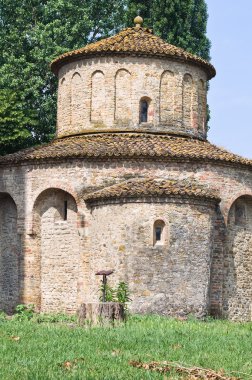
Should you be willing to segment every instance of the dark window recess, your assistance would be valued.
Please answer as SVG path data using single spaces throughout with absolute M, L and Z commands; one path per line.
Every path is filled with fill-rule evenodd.
M 246 213 L 245 206 L 241 204 L 236 204 L 235 207 L 235 225 L 244 226 L 245 226 L 246 222 Z
M 155 238 L 156 242 L 159 241 L 161 241 L 161 237 L 162 229 L 161 227 L 156 227 L 155 230 L 155 236 L 156 234 Z
M 143 122 L 147 122 L 148 120 L 148 102 L 146 100 L 142 100 L 140 103 L 140 120 L 141 124 Z
M 64 213 L 63 217 L 66 222 L 67 219 L 67 201 L 64 201 Z

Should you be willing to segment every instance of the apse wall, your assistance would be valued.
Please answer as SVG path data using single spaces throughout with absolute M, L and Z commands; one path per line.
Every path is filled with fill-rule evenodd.
M 101 269 L 114 269 L 114 273 L 109 279 L 110 285 L 115 286 L 122 280 L 129 284 L 132 301 L 130 305 L 133 312 L 140 313 L 157 313 L 165 315 L 186 315 L 192 313 L 200 317 L 208 313 L 209 303 L 210 269 L 212 250 L 213 221 L 215 212 L 214 205 L 205 201 L 168 198 L 164 200 L 129 202 L 118 203 L 111 201 L 111 204 L 98 204 L 90 208 L 91 216 L 89 224 L 90 252 L 90 284 L 86 294 L 90 297 L 89 301 L 96 301 L 99 293 L 100 278 L 94 274 Z M 156 239 L 157 228 L 160 228 L 160 236 Z

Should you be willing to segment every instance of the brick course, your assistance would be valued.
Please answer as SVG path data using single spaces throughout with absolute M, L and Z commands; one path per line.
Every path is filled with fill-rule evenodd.
M 120 131 L 124 128 L 134 131 L 140 128 L 146 131 L 173 132 L 186 134 L 190 136 L 206 137 L 205 123 L 201 121 L 206 119 L 205 84 L 208 77 L 203 69 L 166 59 L 127 57 L 111 57 L 107 58 L 80 59 L 77 63 L 68 63 L 59 70 L 59 86 L 57 134 L 58 137 L 91 131 L 105 131 L 111 129 Z M 147 124 L 139 122 L 139 103 L 142 98 L 148 98 L 151 102 Z

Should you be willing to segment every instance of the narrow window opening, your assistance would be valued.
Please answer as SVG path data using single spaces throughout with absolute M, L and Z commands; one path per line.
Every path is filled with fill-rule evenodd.
M 165 228 L 165 224 L 162 220 L 158 220 L 154 222 L 153 231 L 153 245 L 163 245 L 165 240 L 164 236 Z
M 67 219 L 67 210 L 68 212 L 67 205 L 67 201 L 64 201 L 64 211 L 63 218 L 65 222 Z
M 161 235 L 162 231 L 161 227 L 157 227 L 155 228 L 156 242 L 161 241 Z
M 147 101 L 145 100 L 141 100 L 140 105 L 140 123 L 147 122 L 148 120 L 148 109 L 149 105 Z

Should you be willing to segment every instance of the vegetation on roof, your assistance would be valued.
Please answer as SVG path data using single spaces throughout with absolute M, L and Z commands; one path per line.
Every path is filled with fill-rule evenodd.
M 214 200 L 219 202 L 220 200 L 219 195 L 193 179 L 188 178 L 183 180 L 144 178 L 134 178 L 102 189 L 85 195 L 84 196 L 85 201 L 90 202 L 102 200 L 113 200 L 125 198 L 145 198 L 154 197 L 177 196 L 190 197 Z
M 80 158 L 101 159 L 111 158 L 122 159 L 149 159 L 154 160 L 156 159 L 182 161 L 213 162 L 234 165 L 244 165 L 252 168 L 252 160 L 247 159 L 229 152 L 208 142 L 190 138 L 167 135 L 161 135 L 141 133 L 97 133 L 56 139 L 50 143 L 27 149 L 6 156 L 0 157 L 0 164 L 20 163 L 25 161 L 56 160 Z
M 71 61 L 77 58 L 97 55 L 114 54 L 118 53 L 139 55 L 171 58 L 200 65 L 207 71 L 210 80 L 215 74 L 215 69 L 211 64 L 201 58 L 194 55 L 180 48 L 166 42 L 159 37 L 154 35 L 150 29 L 141 27 L 139 26 L 125 29 L 113 36 L 96 42 L 79 49 L 65 53 L 54 60 L 51 65 L 52 70 L 57 73 L 59 67 L 66 62 Z

